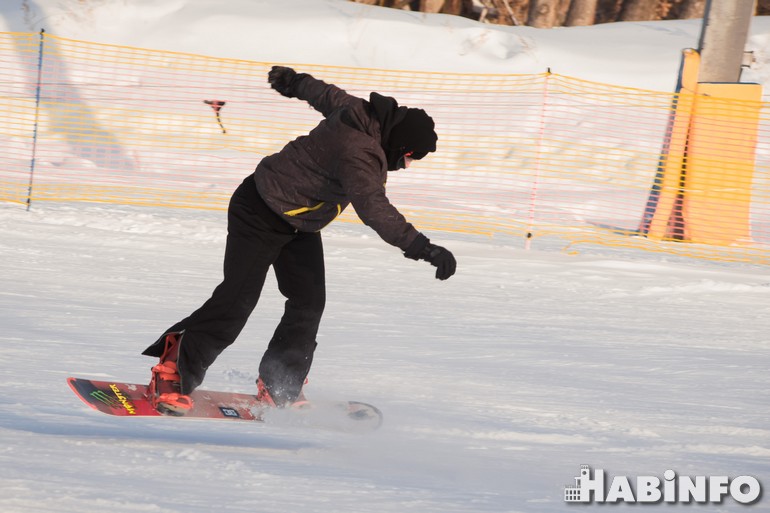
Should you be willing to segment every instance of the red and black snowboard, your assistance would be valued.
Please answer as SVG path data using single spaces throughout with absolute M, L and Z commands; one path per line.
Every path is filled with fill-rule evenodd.
M 196 390 L 191 395 L 194 407 L 181 418 L 214 419 L 224 419 L 244 421 L 269 422 L 275 421 L 282 424 L 318 426 L 346 431 L 370 431 L 379 428 L 383 419 L 382 414 L 379 409 L 369 404 L 353 401 L 330 401 L 309 402 L 297 407 L 279 409 L 267 407 L 262 403 L 258 402 L 255 395 L 205 390 Z M 67 382 L 77 396 L 92 408 L 108 415 L 129 417 L 164 416 L 151 405 L 147 395 L 147 385 L 108 381 L 100 381 L 70 377 Z

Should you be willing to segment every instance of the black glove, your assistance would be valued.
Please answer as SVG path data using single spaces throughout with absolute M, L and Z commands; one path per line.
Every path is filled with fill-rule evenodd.
M 456 261 L 452 253 L 448 250 L 442 247 L 430 243 L 428 239 L 420 233 L 417 237 L 406 251 L 405 256 L 410 259 L 427 261 L 437 268 L 435 277 L 440 280 L 445 280 L 455 274 L 456 268 Z
M 268 82 L 270 83 L 271 87 L 284 96 L 291 98 L 296 96 L 296 84 L 298 75 L 291 67 L 273 66 L 268 74 Z

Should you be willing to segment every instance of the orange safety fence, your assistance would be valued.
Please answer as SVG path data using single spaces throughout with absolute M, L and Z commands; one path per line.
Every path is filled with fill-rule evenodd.
M 705 111 L 681 113 L 707 102 L 690 100 L 686 93 L 658 92 L 595 83 L 547 72 L 535 75 L 438 73 L 285 63 L 365 98 L 372 90 L 397 98 L 401 104 L 425 108 L 435 119 L 439 136 L 438 151 L 404 171 L 390 174 L 387 195 L 418 229 L 532 238 L 553 236 L 572 244 L 606 244 L 719 260 L 768 263 L 770 256 L 770 104 L 740 99 L 712 100 Z M 287 141 L 309 131 L 321 117 L 303 101 L 282 97 L 270 89 L 265 78 L 272 63 L 249 61 L 84 42 L 44 34 L 0 33 L 0 93 L 6 110 L 0 128 L 0 201 L 34 205 L 42 201 L 89 202 L 202 209 L 225 209 L 232 191 L 264 156 L 280 149 Z M 718 133 L 718 144 L 703 144 L 710 139 L 701 136 L 697 154 L 687 153 L 689 141 L 676 139 L 696 119 L 711 139 Z M 664 228 L 674 216 L 687 227 L 682 230 Z M 694 162 L 707 162 L 708 173 L 697 172 Z M 357 221 L 352 207 L 340 219 Z

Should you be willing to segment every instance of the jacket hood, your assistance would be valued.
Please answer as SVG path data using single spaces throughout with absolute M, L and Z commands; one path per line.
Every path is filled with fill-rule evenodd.
M 437 136 L 435 132 L 433 119 L 422 109 L 399 106 L 395 99 L 372 91 L 369 102 L 372 111 L 380 123 L 381 133 L 381 145 L 386 155 L 389 170 L 399 169 L 401 161 L 405 154 L 410 153 L 413 159 L 419 159 L 436 150 Z

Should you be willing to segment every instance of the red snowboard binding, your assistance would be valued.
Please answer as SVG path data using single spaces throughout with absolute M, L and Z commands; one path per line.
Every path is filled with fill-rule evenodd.
M 181 378 L 179 374 L 177 364 L 180 345 L 183 333 L 168 333 L 165 338 L 165 346 L 159 363 L 152 368 L 152 377 L 148 387 L 148 397 L 153 407 L 161 414 L 176 416 L 184 416 L 193 406 L 193 399 L 188 395 L 181 394 Z

